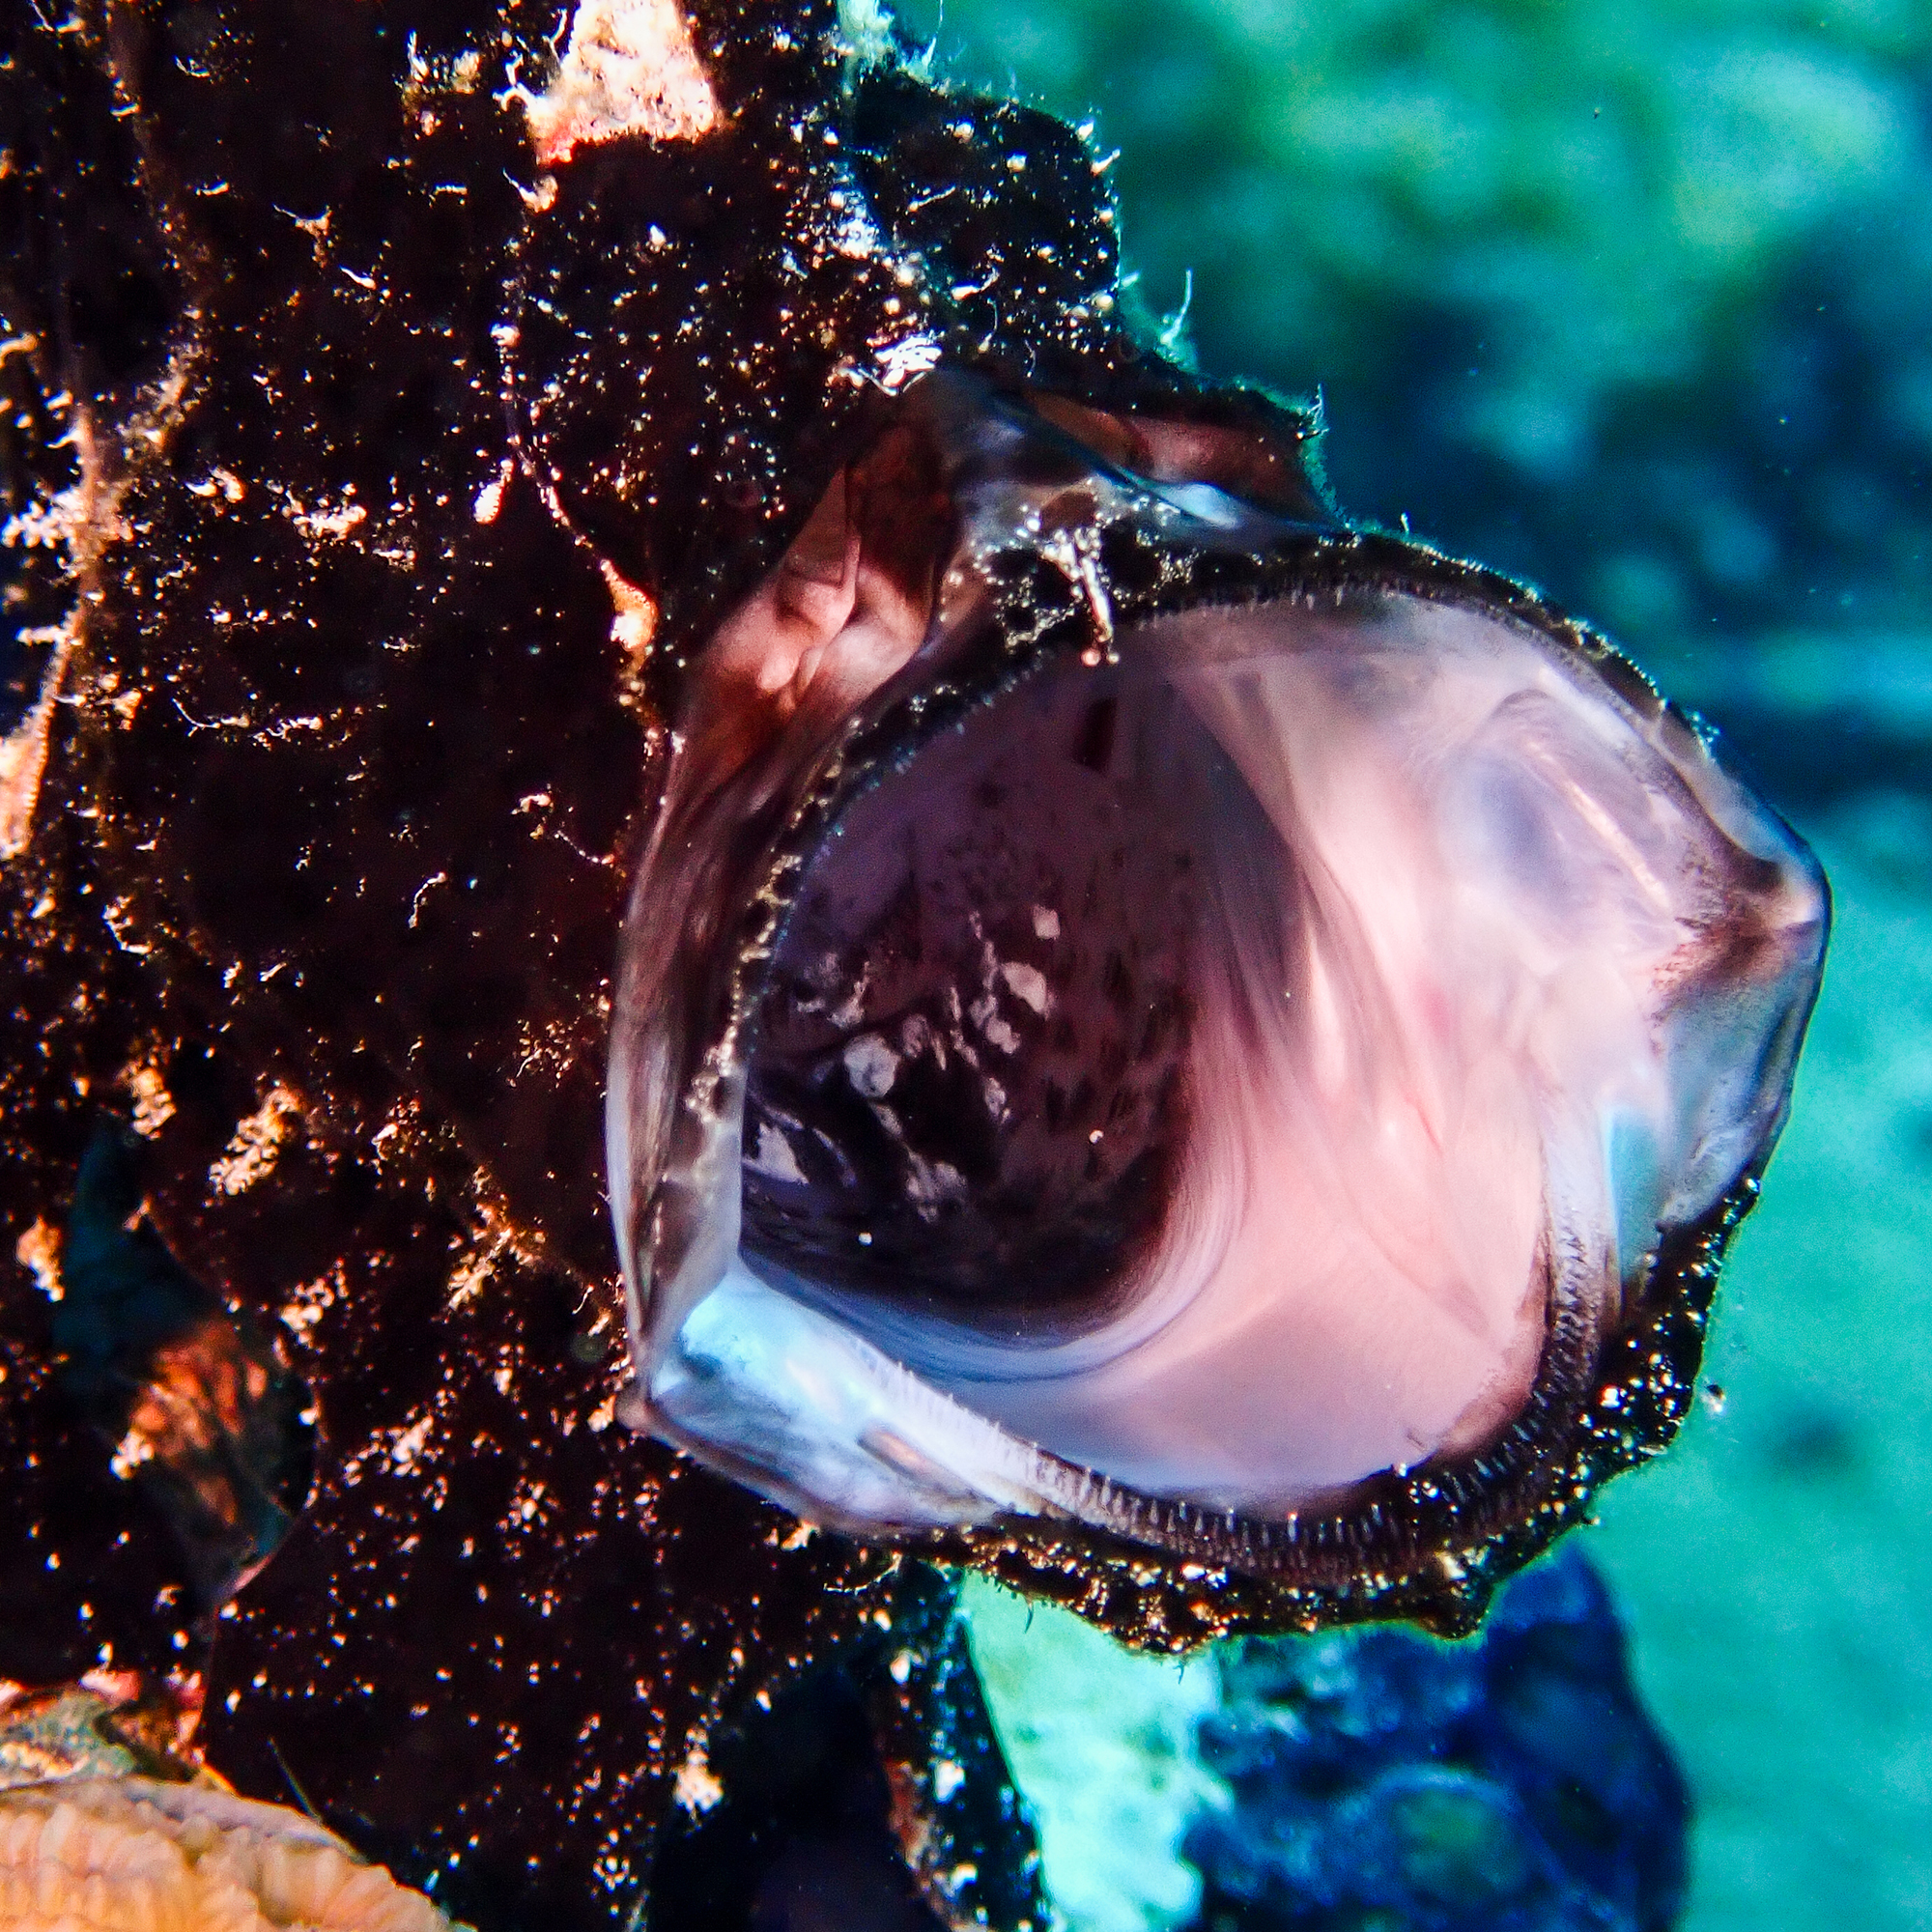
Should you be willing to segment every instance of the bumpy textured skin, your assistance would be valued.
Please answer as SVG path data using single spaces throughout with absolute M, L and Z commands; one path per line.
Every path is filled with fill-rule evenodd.
M 198 1597 L 187 1553 L 64 1382 L 45 1284 L 10 1262 L 0 1307 L 0 1677 L 53 1686 L 110 1662 L 204 1719 L 197 1744 L 243 1789 L 285 1798 L 293 1782 L 359 1844 L 490 1926 L 596 1927 L 635 1911 L 680 1770 L 700 1800 L 708 1737 L 806 1662 L 824 1657 L 900 1696 L 883 1649 L 913 1572 L 822 1537 L 609 1423 L 622 1335 L 600 1169 L 603 1006 L 655 723 L 636 701 L 598 562 L 520 465 L 502 345 L 531 281 L 571 251 L 569 227 L 531 215 L 538 177 L 512 80 L 541 74 L 560 20 L 551 6 L 111 6 L 63 32 L 13 12 L 3 78 L 6 441 L 10 581 L 15 723 L 29 721 L 58 625 L 72 625 L 31 845 L 6 867 L 5 1209 L 7 1245 L 55 1267 L 81 1160 L 105 1113 L 140 1128 L 149 1223 L 201 1283 L 270 1330 L 320 1414 L 316 1483 L 293 1534 L 232 1605 Z M 909 1771 L 895 1826 L 933 1872 L 973 1863 L 982 1879 L 923 1888 L 945 1923 L 1039 1917 L 1029 1834 L 1015 1814 L 941 1861 L 953 1832 Z M 684 581 L 715 597 L 756 573 L 800 498 L 763 502 L 719 556 L 627 564 L 666 599 Z M 764 475 L 787 466 L 805 394 L 778 412 L 694 387 L 724 446 L 756 412 Z M 725 206 L 764 170 L 749 148 L 711 184 Z M 754 309 L 702 319 L 713 347 L 771 323 Z M 1009 1790 L 981 1713 L 958 1691 L 997 1791 Z M 882 1759 L 906 1760 L 902 1721 L 880 1716 Z M 838 71 L 816 19 L 817 71 Z M 769 28 L 719 16 L 718 36 Z
M 1041 1910 L 1026 1834 L 957 1647 L 914 1569 L 798 1528 L 753 1498 L 607 1423 L 621 1376 L 621 1314 L 601 1188 L 602 1040 L 622 896 L 679 672 L 924 363 L 942 355 L 1008 392 L 1218 425 L 1236 491 L 1307 527 L 1310 573 L 1360 573 L 1375 543 L 1406 579 L 1458 567 L 1345 527 L 1311 478 L 1311 420 L 1253 390 L 1209 385 L 1149 352 L 1122 322 L 1105 167 L 1076 133 L 1029 108 L 949 95 L 843 47 L 821 0 L 691 9 L 692 41 L 723 107 L 703 141 L 598 143 L 542 176 L 515 90 L 542 82 L 565 20 L 541 0 L 94 0 L 68 25 L 14 8 L 0 75 L 0 380 L 14 730 L 3 777 L 17 794 L 37 715 L 47 743 L 31 839 L 6 866 L 0 1215 L 21 1257 L 0 1293 L 0 1676 L 54 1686 L 108 1661 L 141 1679 L 242 1789 L 282 1799 L 293 1783 L 359 1846 L 487 1927 L 596 1928 L 636 1911 L 673 1791 L 706 1796 L 707 1743 L 814 1659 L 914 1690 L 873 1708 L 899 1842 L 943 1922 L 1022 1924 Z M 1594 1481 L 1667 1439 L 1690 1391 L 1724 1217 L 1689 1245 L 1648 1326 L 1618 1347 L 1585 1428 L 1525 1445 L 1532 1486 L 1377 1499 L 1371 1526 L 1314 1527 L 1292 1560 L 1179 1562 L 1151 1548 L 999 1530 L 937 1545 L 1151 1645 L 1180 1647 L 1226 1629 L 1402 1613 L 1462 1629 L 1505 1568 L 1583 1512 Z M 172 1528 L 64 1385 L 50 1297 L 80 1163 L 104 1115 L 132 1122 L 156 1237 L 312 1391 L 318 1434 L 313 1489 L 285 1543 L 231 1604 L 209 1601 Z M 1066 585 L 1015 560 L 1013 639 L 1044 648 L 1077 621 Z M 918 1754 L 950 1726 L 976 1789 L 949 1814 Z M 612 640 L 611 583 L 656 612 L 648 659 Z

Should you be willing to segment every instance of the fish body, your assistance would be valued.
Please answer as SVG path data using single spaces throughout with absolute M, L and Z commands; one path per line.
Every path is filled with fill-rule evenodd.
M 561 43 L 548 7 L 342 2 L 150 14 L 111 4 L 71 35 L 17 22 L 9 77 L 9 384 L 19 430 L 23 592 L 45 616 L 0 776 L 10 989 L 4 1208 L 20 1265 L 5 1286 L 0 1676 L 47 1687 L 112 1665 L 166 1695 L 198 1753 L 253 1795 L 306 1795 L 364 1851 L 475 1922 L 597 1927 L 639 1910 L 663 1821 L 724 1802 L 722 1740 L 822 1662 L 851 1675 L 923 1908 L 951 1923 L 1037 1916 L 1037 1878 L 938 1586 L 899 1551 L 976 1564 L 1149 1645 L 1387 1614 L 1466 1629 L 1499 1577 L 1585 1512 L 1594 1485 L 1667 1441 L 1690 1398 L 1716 1266 L 1775 1136 L 1824 934 L 1823 885 L 1799 844 L 1729 792 L 1694 732 L 1592 634 L 1517 584 L 1343 518 L 1317 481 L 1308 414 L 1166 361 L 1124 323 L 1106 168 L 1079 134 L 1035 109 L 946 91 L 816 5 L 580 7 Z M 1678 1215 L 1644 1264 L 1596 1274 L 1589 1323 L 1443 1398 L 1414 1467 L 1350 1445 L 1293 1476 L 1172 1473 L 1103 1406 L 1054 1445 L 1011 1387 L 991 1416 L 841 1246 L 837 1278 L 793 1293 L 845 1208 L 797 1213 L 799 1087 L 830 1052 L 858 1094 L 906 1040 L 779 1007 L 767 971 L 808 929 L 799 881 L 945 743 L 1021 712 L 1092 778 L 1113 755 L 1095 704 L 1159 721 L 1178 647 L 1194 693 L 1174 766 L 1212 791 L 1243 742 L 1203 613 L 1293 611 L 1350 633 L 1385 619 L 1429 662 L 1451 617 L 1510 647 L 1687 784 L 1759 860 L 1755 1019 L 1765 1080 L 1732 1112 L 1750 1125 L 1671 1208 L 1662 1154 L 1628 1167 L 1637 1217 Z M 1018 1039 L 1109 966 L 1058 960 L 1086 898 L 998 903 L 1023 921 L 986 1015 Z M 149 1267 L 165 1322 L 87 1353 L 76 1260 L 90 1238 L 114 1265 Z M 1075 1286 L 1171 1228 L 1095 1153 Z M 986 1253 L 1019 1252 L 1053 1217 L 996 1186 L 974 1202 Z M 76 1207 L 105 1118 L 129 1164 L 121 1220 Z M 770 1367 L 825 1360 L 831 1398 L 766 1428 Z M 945 1191 L 971 1167 L 902 1136 L 876 1170 Z M 934 1741 L 948 1726 L 991 1751 L 953 1813 Z M 1121 1120 L 1178 1121 L 1179 1072 L 1121 1086 Z M 880 1478 L 865 1495 L 787 1462 L 787 1441 Z M 756 1266 L 733 1275 L 729 1218 L 750 1213 Z M 1142 1178 L 1194 1172 L 1163 1137 Z M 1062 1347 L 1099 1330 L 1071 1290 Z

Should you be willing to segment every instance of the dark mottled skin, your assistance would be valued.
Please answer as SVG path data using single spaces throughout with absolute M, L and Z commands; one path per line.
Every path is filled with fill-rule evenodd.
M 6 1240 L 66 1224 L 78 1161 L 104 1106 L 141 1123 L 152 1223 L 222 1298 L 270 1321 L 320 1408 L 321 1456 L 309 1505 L 268 1569 L 214 1619 L 168 1531 L 59 1383 L 47 1299 L 25 1267 L 9 1267 L 0 1311 L 0 1676 L 52 1684 L 110 1660 L 205 1693 L 209 1759 L 248 1792 L 308 1799 L 355 1838 L 491 1925 L 598 1926 L 632 1910 L 674 1775 L 716 1725 L 815 1656 L 874 1671 L 914 1572 L 823 1537 L 609 1423 L 622 1335 L 600 1175 L 603 1006 L 653 724 L 630 695 L 598 563 L 516 466 L 497 327 L 517 310 L 519 281 L 572 242 L 560 211 L 538 249 L 525 194 L 537 177 L 507 73 L 541 69 L 554 9 L 343 4 L 109 10 L 60 35 L 12 15 L 0 198 L 10 354 L 9 514 L 77 480 L 60 434 L 78 425 L 92 469 L 87 526 L 67 551 L 32 549 L 9 619 L 43 625 L 84 600 L 31 847 L 7 869 Z M 921 1889 L 949 1920 L 1038 1911 L 1009 1820 L 979 1857 L 983 1883 Z M 755 572 L 775 500 L 729 532 L 728 557 L 631 563 L 651 586 Z M 879 1758 L 903 1785 L 902 1837 L 933 1809 L 911 1726 L 879 1718 Z M 263 1122 L 271 1165 L 233 1192 L 210 1175 Z M 905 1643 L 920 1661 L 952 1643 L 923 1610 Z M 47 646 L 19 645 L 23 708 Z M 682 524 L 713 485 L 677 476 Z M 472 507 L 493 481 L 505 484 L 488 525 Z
M 1443 593 L 1529 602 L 1514 587 L 1341 526 L 1309 478 L 1309 420 L 1249 389 L 1208 386 L 1142 349 L 1118 315 L 1112 212 L 1099 165 L 1059 123 L 848 61 L 826 4 L 693 8 L 693 40 L 726 111 L 704 142 L 590 146 L 542 184 L 512 86 L 546 72 L 562 14 L 540 0 L 88 0 L 68 28 L 23 5 L 7 13 L 0 84 L 0 512 L 66 511 L 54 537 L 6 549 L 13 722 L 71 632 L 32 839 L 0 879 L 7 964 L 0 1216 L 44 1273 L 103 1111 L 140 1130 L 151 1229 L 211 1291 L 267 1331 L 318 1407 L 315 1489 L 284 1545 L 227 1607 L 198 1600 L 180 1546 L 60 1381 L 48 1297 L 24 1264 L 0 1284 L 0 1677 L 53 1685 L 110 1659 L 204 1710 L 208 1760 L 255 1796 L 293 1795 L 490 1927 L 600 1928 L 637 1908 L 676 1776 L 815 1659 L 845 1668 L 863 1705 L 923 1910 L 953 1925 L 1037 1917 L 1038 1882 L 949 1614 L 926 1571 L 820 1536 L 608 1421 L 624 1351 L 602 1175 L 602 1054 L 614 940 L 664 708 L 716 617 L 756 581 L 891 408 L 881 344 L 922 332 L 1103 453 L 1131 458 L 1122 409 L 1213 429 L 1191 470 L 1308 526 L 1307 582 L 1431 573 Z M 1400 1613 L 1463 1628 L 1504 1570 L 1583 1511 L 1592 1482 L 1665 1440 L 1688 1399 L 1714 1263 L 1737 1203 L 1666 1270 L 1673 1289 L 1602 1374 L 1622 1395 L 1495 1451 L 1507 1467 L 1411 1477 L 1257 1551 L 1168 1507 L 1140 1547 L 1032 1525 L 946 1548 L 1146 1644 L 1178 1648 L 1227 1628 Z M 1102 558 L 1120 604 L 1258 592 L 1255 572 L 1205 559 L 1186 582 L 1122 535 Z M 1064 578 L 1018 557 L 1008 571 L 1010 648 L 1054 648 L 1084 621 Z M 641 667 L 613 641 L 608 565 L 659 607 L 655 650 Z M 948 1737 L 973 1786 L 948 1813 L 923 1757 Z M 874 239 L 841 253 L 834 229 L 863 208 Z

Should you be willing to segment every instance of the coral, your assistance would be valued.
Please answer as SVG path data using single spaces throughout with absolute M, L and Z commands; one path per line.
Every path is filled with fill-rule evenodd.
M 384 1869 L 361 1861 L 338 1838 L 291 1809 L 235 1799 L 218 1790 L 128 1778 L 82 1778 L 10 1789 L 0 1796 L 0 1923 L 13 1932 L 453 1932 L 452 1923 L 422 1894 L 398 1886 Z
M 1451 1647 L 1396 1630 L 1317 1640 L 1245 1639 L 1218 1656 L 1224 1706 L 1198 1726 L 1202 1761 L 1229 1783 L 1232 1808 L 1203 1813 L 1187 1833 L 1184 1852 L 1205 1878 L 1198 1932 L 1336 1932 L 1371 1923 L 1412 1932 L 1659 1932 L 1674 1922 L 1684 1895 L 1689 1799 L 1681 1774 L 1640 1703 L 1629 1674 L 1623 1632 L 1603 1583 L 1574 1545 L 1507 1586 L 1480 1641 Z

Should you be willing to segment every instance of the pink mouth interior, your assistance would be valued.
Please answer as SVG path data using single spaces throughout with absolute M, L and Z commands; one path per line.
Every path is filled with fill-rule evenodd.
M 1810 981 L 1788 841 L 1687 743 L 1675 749 L 1586 668 L 1529 633 L 1462 610 L 1390 597 L 1361 615 L 1266 608 L 1189 613 L 1122 636 L 1118 666 L 1051 668 L 934 743 L 849 808 L 810 871 L 757 1019 L 747 1086 L 742 1250 L 755 1272 L 846 1321 L 915 1371 L 1021 1436 L 1143 1491 L 1252 1513 L 1285 1509 L 1378 1470 L 1479 1446 L 1520 1411 L 1540 1364 L 1553 1299 L 1606 1323 L 1659 1234 L 1710 1208 L 1769 1133 L 1787 1066 L 1776 1049 Z

